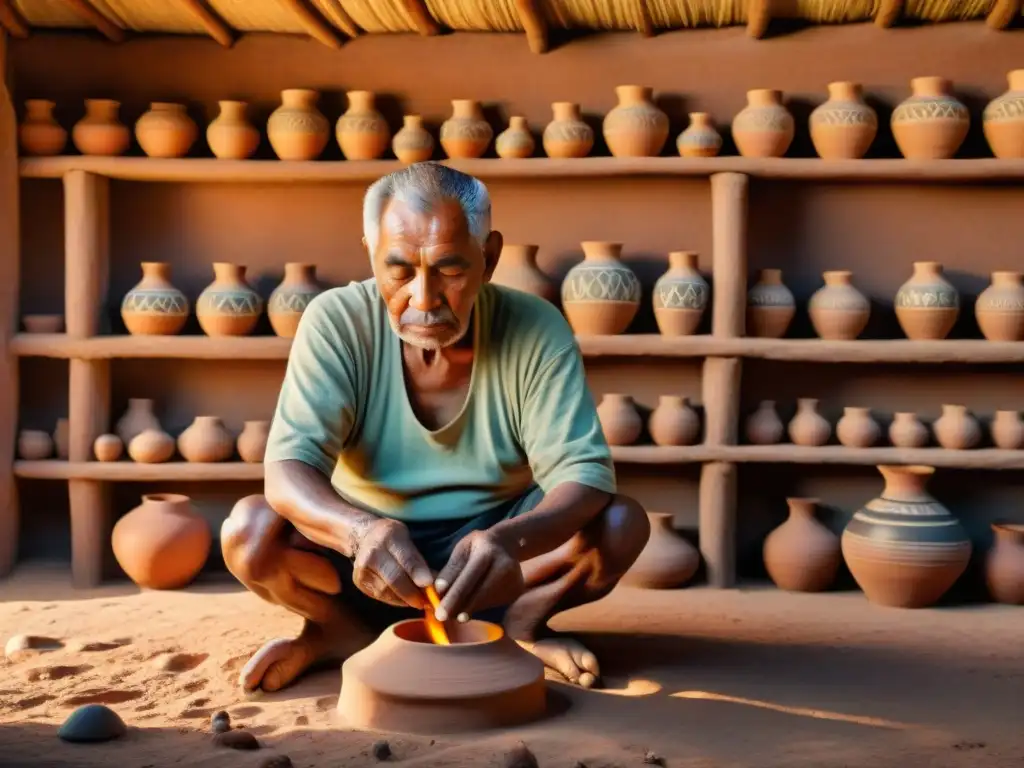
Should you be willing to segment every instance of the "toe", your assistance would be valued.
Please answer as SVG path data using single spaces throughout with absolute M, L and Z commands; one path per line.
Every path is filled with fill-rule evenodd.
M 282 658 L 287 652 L 292 641 L 284 638 L 278 638 L 267 643 L 253 655 L 239 673 L 239 685 L 246 691 L 254 691 L 259 685 L 269 667 Z
M 583 672 L 579 677 L 579 685 L 584 688 L 589 689 L 593 688 L 597 682 L 596 676 L 589 672 Z
M 268 692 L 278 690 L 287 685 L 306 669 L 313 660 L 309 644 L 302 640 L 277 639 L 268 643 L 252 657 L 240 674 L 243 690 L 252 691 L 258 688 Z

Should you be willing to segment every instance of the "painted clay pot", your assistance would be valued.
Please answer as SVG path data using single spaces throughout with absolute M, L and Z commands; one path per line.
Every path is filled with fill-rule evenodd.
M 320 96 L 317 91 L 309 89 L 286 89 L 281 92 L 282 103 L 269 117 L 267 125 L 267 135 L 272 148 L 279 159 L 300 161 L 316 159 L 321 155 L 329 140 L 330 128 L 327 118 L 315 107 Z
M 942 407 L 942 415 L 933 423 L 933 432 L 937 441 L 941 447 L 956 450 L 964 450 L 977 447 L 981 439 L 981 428 L 977 421 L 969 412 L 966 406 L 945 404 Z
M 115 426 L 115 431 L 125 445 L 129 445 L 135 436 L 146 430 L 161 430 L 161 425 L 154 413 L 154 400 L 146 398 L 129 398 L 128 407 L 124 414 L 120 417 Z
M 67 460 L 69 457 L 69 419 L 60 417 L 57 421 L 55 430 L 53 434 L 53 441 L 58 459 Z
M 103 434 L 96 438 L 93 445 L 93 451 L 97 460 L 103 462 L 111 462 L 118 461 L 122 456 L 124 449 L 124 445 L 120 438 L 114 434 Z
M 531 157 L 535 149 L 535 140 L 529 129 L 525 116 L 511 116 L 508 128 L 498 135 L 495 144 L 496 152 L 500 158 L 506 159 Z
M 870 301 L 851 284 L 852 272 L 844 271 L 827 271 L 822 274 L 826 285 L 813 294 L 808 305 L 808 311 L 813 327 L 820 338 L 831 340 L 852 340 L 858 338 L 866 326 L 870 316 Z
M 493 130 L 484 117 L 479 103 L 475 100 L 460 99 L 451 101 L 453 110 L 452 116 L 440 126 L 440 142 L 447 156 L 452 159 L 465 158 L 478 158 L 485 154 L 493 136 Z
M 988 341 L 1024 341 L 1024 286 L 1021 273 L 1012 271 L 998 271 L 991 274 L 991 283 L 978 297 L 975 304 L 975 315 L 979 328 Z
M 225 428 L 219 416 L 197 416 L 189 427 L 180 434 L 177 440 L 178 451 L 186 461 L 198 463 L 207 463 L 225 461 L 233 455 L 235 440 L 231 433 Z
M 170 282 L 170 264 L 163 262 L 141 262 L 143 277 L 123 298 L 121 306 L 121 316 L 129 333 L 133 335 L 173 335 L 179 333 L 187 321 L 190 309 L 189 302 L 184 294 Z
M 491 280 L 494 284 L 512 288 L 538 296 L 552 302 L 556 301 L 558 294 L 557 286 L 539 268 L 537 264 L 538 245 L 523 245 L 505 244 Z
M 585 260 L 568 271 L 561 285 L 561 298 L 568 321 L 577 334 L 601 335 L 614 335 L 626 331 L 638 311 L 641 298 L 641 285 L 635 273 L 621 261 L 622 244 L 597 241 L 581 242 Z
M 395 155 L 401 162 L 408 164 L 427 161 L 431 159 L 434 149 L 434 139 L 424 125 L 421 115 L 404 115 L 403 120 L 403 127 L 396 133 L 392 142 L 392 148 Z
M 845 561 L 857 583 L 871 602 L 891 607 L 918 608 L 932 605 L 951 587 L 965 570 L 972 552 L 972 545 L 964 529 L 947 509 L 926 492 L 926 483 L 936 470 L 925 466 L 878 466 L 885 481 L 885 487 L 880 497 L 869 502 L 855 514 L 843 532 L 841 546 Z
M 209 336 L 240 336 L 250 334 L 255 327 L 263 310 L 263 301 L 245 280 L 246 267 L 238 264 L 218 262 L 213 264 L 215 279 L 200 295 L 196 304 L 196 314 L 202 330 Z
M 546 156 L 554 158 L 575 158 L 586 157 L 592 149 L 595 139 L 594 130 L 582 119 L 579 105 L 572 102 L 556 102 L 552 104 L 553 119 L 544 129 L 542 140 Z
M 997 410 L 990 425 L 990 432 L 993 443 L 997 448 L 1009 450 L 1018 450 L 1024 447 L 1024 424 L 1018 411 L 1014 410 Z
M 757 283 L 748 292 L 746 319 L 748 336 L 772 338 L 783 338 L 796 312 L 795 298 L 792 293 L 782 282 L 782 271 L 778 269 L 761 269 Z
M 896 412 L 888 431 L 890 441 L 894 446 L 902 448 L 916 448 L 925 447 L 929 441 L 929 435 L 928 428 L 920 422 L 915 413 L 909 412 Z
M 18 455 L 21 459 L 32 461 L 46 459 L 52 456 L 54 449 L 53 439 L 47 432 L 40 430 L 21 430 L 18 435 L 17 447 Z
M 630 395 L 610 393 L 603 396 L 597 410 L 603 433 L 609 445 L 630 445 L 636 442 L 640 436 L 643 428 L 643 422 Z
M 653 304 L 656 321 L 661 334 L 667 336 L 680 336 L 691 335 L 696 332 L 709 301 L 710 291 L 708 284 L 698 270 L 698 254 L 688 251 L 669 252 L 669 269 L 659 277 L 653 289 Z
M 175 452 L 175 440 L 170 435 L 159 429 L 146 429 L 134 437 L 127 445 L 127 450 L 130 458 L 137 463 L 153 464 L 166 462 L 172 458 Z
M 648 423 L 648 430 L 654 443 L 660 446 L 683 446 L 696 444 L 700 438 L 700 418 L 690 405 L 687 397 L 672 395 L 661 395 L 657 406 L 651 414 Z
M 186 112 L 185 105 L 176 103 L 152 102 L 149 110 L 138 119 L 135 125 L 135 136 L 140 146 L 148 157 L 172 158 L 186 156 L 198 136 L 198 127 Z
M 284 279 L 271 294 L 267 304 L 269 320 L 276 336 L 294 339 L 300 319 L 308 304 L 322 291 L 316 280 L 316 266 L 312 264 L 290 262 L 285 264 Z
M 375 93 L 364 90 L 347 91 L 349 105 L 347 110 L 338 120 L 336 126 L 336 137 L 343 156 L 349 160 L 367 160 L 378 159 L 386 150 L 391 140 L 391 135 L 387 123 L 375 106 Z
M 945 77 L 917 77 L 911 81 L 912 95 L 896 107 L 891 118 L 891 127 L 894 138 L 902 155 L 908 159 L 946 159 L 954 156 L 968 133 L 970 118 L 967 108 L 950 94 L 951 84 Z
M 238 438 L 236 444 L 238 453 L 244 462 L 251 463 L 261 463 L 264 457 L 269 434 L 270 422 L 265 420 L 252 420 L 244 422 L 243 429 Z
M 738 150 L 743 157 L 784 157 L 795 135 L 795 126 L 792 114 L 782 105 L 782 92 L 774 89 L 755 89 L 747 92 L 747 106 L 737 114 L 732 123 L 732 135 Z
M 644 157 L 659 156 L 668 138 L 669 122 L 667 115 L 652 103 L 652 88 L 638 85 L 622 85 L 615 88 L 619 104 L 607 114 L 603 121 L 603 134 L 607 145 L 613 157 Z
M 175 494 L 151 494 L 143 496 L 141 504 L 118 520 L 113 529 L 111 541 L 114 554 L 119 565 L 135 584 L 146 589 L 179 589 L 191 583 L 201 570 L 208 557 L 212 541 L 211 531 L 206 521 L 196 512 L 187 496 Z
M 119 121 L 118 114 L 120 102 L 107 99 L 85 99 L 86 115 L 72 127 L 72 141 L 80 153 L 87 155 L 115 156 L 123 154 L 129 147 L 131 134 L 128 128 Z
M 942 264 L 934 261 L 922 261 L 913 263 L 913 276 L 899 289 L 894 302 L 897 319 L 906 336 L 913 340 L 940 340 L 945 338 L 953 328 L 959 314 L 960 300 L 958 291 L 943 275 Z
M 1001 159 L 1024 158 L 1024 68 L 1008 72 L 1009 90 L 988 104 L 983 112 L 983 132 L 994 156 Z
M 248 104 L 243 101 L 223 100 L 218 102 L 220 113 L 208 126 L 206 132 L 207 142 L 214 156 L 220 159 L 246 159 L 252 156 L 260 144 L 260 131 L 249 122 L 246 113 Z
M 1024 605 L 1024 525 L 1003 523 L 992 524 L 994 536 L 994 544 L 987 554 L 985 566 L 986 582 L 990 594 L 996 602 L 1014 605 Z
M 708 113 L 696 112 L 689 115 L 690 122 L 688 126 L 677 138 L 676 144 L 679 155 L 683 157 L 713 157 L 719 154 L 723 142 L 720 135 L 714 127 Z
M 870 408 L 858 407 L 844 407 L 844 414 L 836 424 L 836 436 L 841 445 L 853 448 L 866 448 L 875 445 L 881 436 L 881 428 L 872 417 Z
M 27 333 L 61 333 L 64 328 L 64 319 L 63 315 L 57 314 L 34 314 L 23 316 L 22 321 Z
M 53 114 L 55 103 L 49 100 L 37 99 L 25 100 L 25 116 L 18 129 L 18 139 L 22 150 L 26 155 L 43 156 L 54 156 L 60 154 L 66 146 L 68 133 L 56 120 Z
M 763 557 L 767 572 L 772 580 L 780 589 L 797 592 L 820 592 L 829 588 L 834 582 L 841 560 L 840 539 L 815 518 L 815 511 L 819 501 L 815 499 L 801 498 L 786 498 L 789 509 L 788 519 L 767 536 L 763 545 Z
M 745 427 L 745 431 L 748 442 L 755 445 L 768 445 L 780 443 L 785 432 L 785 428 L 776 410 L 776 403 L 772 400 L 764 400 L 748 418 Z
M 863 157 L 870 147 L 877 133 L 878 123 L 876 111 L 864 102 L 861 84 L 841 81 L 828 84 L 829 100 L 812 111 L 809 122 L 812 141 L 819 156 L 824 159 L 858 159 Z
M 677 534 L 673 527 L 673 515 L 666 513 L 647 512 L 650 523 L 650 534 L 646 545 L 636 560 L 619 582 L 628 586 L 651 589 L 672 589 L 683 585 L 692 579 L 699 567 L 700 557 L 696 549 L 685 539 Z
M 788 433 L 791 440 L 796 445 L 813 447 L 825 445 L 831 436 L 831 426 L 828 421 L 817 412 L 818 400 L 813 398 L 802 398 L 797 400 L 797 410 L 795 415 L 788 425 Z

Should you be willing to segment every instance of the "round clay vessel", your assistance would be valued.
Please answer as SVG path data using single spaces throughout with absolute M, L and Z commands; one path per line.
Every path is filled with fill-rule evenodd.
M 613 157 L 646 157 L 659 156 L 669 136 L 669 121 L 667 115 L 652 103 L 652 88 L 638 85 L 620 85 L 615 88 L 618 104 L 603 119 L 603 134 L 607 145 Z
M 246 267 L 238 264 L 219 262 L 213 264 L 215 279 L 200 295 L 196 304 L 196 314 L 202 330 L 209 336 L 240 336 L 250 334 L 256 326 L 263 309 L 263 301 L 245 280 Z
M 597 410 L 603 433 L 609 445 L 630 445 L 636 442 L 640 436 L 643 428 L 643 422 L 630 395 L 611 393 L 603 396 Z
M 56 451 L 57 458 L 64 460 L 69 459 L 69 419 L 60 417 L 57 421 L 53 436 L 53 440 Z
M 1024 447 L 1024 426 L 1019 411 L 1013 410 L 996 410 L 990 426 L 990 432 L 993 443 L 997 448 L 1009 450 L 1018 450 Z
M 556 301 L 558 294 L 557 286 L 537 267 L 537 254 L 540 246 L 530 244 L 526 245 L 504 244 L 499 260 L 491 279 L 494 284 L 512 288 L 538 296 L 552 302 Z
M 673 515 L 666 513 L 647 512 L 650 523 L 650 534 L 646 545 L 636 560 L 619 582 L 624 585 L 650 589 L 672 589 L 683 585 L 692 579 L 700 565 L 700 556 L 694 546 L 677 534 L 673 527 Z
M 129 148 L 131 135 L 129 129 L 121 123 L 118 117 L 120 102 L 107 99 L 85 99 L 86 115 L 72 127 L 72 142 L 82 154 L 109 156 L 121 155 Z
M 929 441 L 929 435 L 928 428 L 920 422 L 915 413 L 909 412 L 896 412 L 888 430 L 889 438 L 894 446 L 904 448 L 914 448 L 925 447 Z
M 992 273 L 991 283 L 978 297 L 975 304 L 975 315 L 979 328 L 988 341 L 1024 341 L 1024 286 L 1021 273 L 1012 271 L 998 271 Z
M 205 463 L 225 461 L 233 455 L 235 440 L 231 433 L 226 429 L 219 416 L 197 416 L 191 425 L 180 434 L 177 440 L 177 450 L 187 462 Z
M 54 156 L 60 154 L 66 146 L 68 133 L 56 120 L 53 114 L 55 103 L 49 100 L 37 99 L 25 100 L 25 116 L 18 129 L 18 139 L 22 150 L 26 155 L 43 156 Z
M 572 102 L 556 102 L 552 104 L 553 119 L 545 128 L 542 139 L 546 156 L 554 158 L 575 158 L 586 157 L 592 149 L 595 139 L 594 130 L 582 119 L 579 105 Z
M 648 430 L 654 443 L 660 446 L 683 446 L 696 444 L 700 436 L 700 418 L 689 404 L 687 397 L 674 395 L 661 395 L 657 406 L 651 414 L 648 423 Z
M 719 154 L 723 142 L 720 135 L 714 127 L 709 114 L 702 112 L 696 112 L 689 115 L 690 122 L 688 126 L 677 138 L 676 145 L 679 155 L 683 157 L 713 157 Z
M 286 89 L 281 92 L 282 104 L 270 115 L 267 125 L 267 135 L 275 154 L 282 160 L 313 160 L 319 157 L 325 148 L 329 139 L 330 127 L 327 119 L 316 107 L 319 96 L 317 91 L 309 89 Z
M 525 116 L 511 116 L 508 128 L 498 135 L 495 144 L 496 152 L 500 158 L 506 159 L 531 157 L 535 149 L 535 140 L 529 129 Z
M 338 120 L 336 126 L 336 137 L 343 156 L 349 160 L 371 160 L 381 157 L 391 141 L 391 135 L 387 123 L 375 106 L 375 93 L 364 90 L 347 91 L 349 105 L 347 110 Z
M 828 84 L 829 100 L 812 111 L 809 122 L 812 141 L 819 156 L 824 159 L 858 159 L 863 157 L 870 147 L 877 133 L 878 123 L 876 111 L 864 102 L 860 83 L 841 81 Z
M 933 423 L 933 430 L 936 440 L 942 448 L 957 450 L 964 450 L 977 447 L 981 439 L 981 428 L 977 421 L 969 412 L 966 406 L 945 404 L 942 407 L 942 415 Z
M 322 291 L 316 280 L 316 264 L 289 262 L 285 264 L 284 279 L 271 294 L 267 304 L 269 320 L 276 336 L 294 339 L 300 319 L 308 304 Z
M 788 425 L 788 433 L 791 440 L 795 445 L 816 447 L 827 444 L 831 435 L 831 426 L 828 421 L 817 412 L 818 400 L 813 398 L 799 398 L 797 402 L 797 410 L 795 415 Z
M 31 333 L 61 333 L 64 328 L 64 317 L 60 314 L 33 314 L 23 316 L 22 319 L 26 332 Z
M 761 269 L 758 280 L 748 293 L 746 318 L 747 334 L 754 337 L 783 338 L 796 312 L 795 298 L 792 293 L 782 282 L 782 271 L 778 269 Z
M 547 703 L 543 664 L 506 635 L 500 625 L 474 620 L 459 625 L 453 621 L 449 632 L 452 642 L 449 646 L 431 643 L 423 619 L 409 619 L 390 626 L 369 646 L 348 658 L 342 666 L 338 713 L 345 726 L 377 731 L 431 734 L 508 728 L 535 720 L 545 715 Z
M 104 434 L 97 437 L 93 445 L 94 454 L 97 460 L 103 462 L 111 462 L 118 461 L 122 456 L 124 449 L 124 445 L 120 438 L 114 434 Z
M 157 429 L 146 429 L 135 436 L 127 445 L 127 450 L 130 458 L 135 462 L 150 464 L 167 462 L 175 454 L 175 439 L 157 427 Z
M 125 412 L 119 419 L 115 426 L 115 431 L 125 445 L 129 445 L 135 436 L 146 430 L 162 430 L 161 424 L 154 413 L 154 400 L 147 398 L 129 398 L 128 407 Z
M 207 142 L 214 156 L 220 159 L 246 159 L 253 155 L 260 143 L 260 131 L 249 122 L 246 113 L 248 104 L 243 101 L 223 100 L 218 102 L 220 113 L 208 126 L 206 132 Z
M 194 580 L 206 562 L 212 542 L 211 531 L 206 521 L 196 512 L 187 496 L 175 494 L 152 494 L 143 496 L 141 504 L 118 520 L 113 529 L 111 541 L 116 561 L 135 584 L 146 589 L 176 589 L 184 587 Z
M 922 261 L 913 263 L 913 276 L 899 289 L 894 302 L 897 319 L 907 338 L 915 340 L 940 340 L 945 338 L 953 328 L 959 314 L 960 302 L 958 291 L 943 275 L 942 264 L 934 261 Z
M 641 284 L 634 272 L 621 261 L 622 244 L 598 241 L 585 241 L 581 243 L 585 260 L 568 271 L 561 285 L 561 297 L 564 311 L 571 326 L 577 334 L 602 335 L 614 335 L 626 331 L 637 313 L 641 298 Z
M 669 252 L 669 269 L 659 277 L 653 289 L 653 304 L 656 321 L 661 334 L 667 336 L 682 336 L 695 334 L 709 301 L 710 291 L 708 284 L 698 270 L 698 254 L 690 251 Z
M 903 156 L 908 159 L 944 159 L 953 157 L 966 137 L 970 121 L 969 112 L 963 104 L 951 95 L 951 82 L 945 78 L 929 76 L 913 78 L 911 82 L 912 95 L 896 107 L 891 118 L 891 127 L 894 138 Z
M 1024 68 L 1008 72 L 1009 89 L 986 106 L 983 115 L 983 128 L 986 139 L 995 157 L 1002 159 L 1024 158 Z
M 270 427 L 270 421 L 264 420 L 251 420 L 244 422 L 243 429 L 236 442 L 237 452 L 244 462 L 251 463 L 261 463 L 264 458 Z
M 808 311 L 813 327 L 820 338 L 832 340 L 854 340 L 862 333 L 868 322 L 870 315 L 870 301 L 851 284 L 852 272 L 843 270 L 823 272 L 825 286 L 814 293 L 809 302 Z
M 121 316 L 129 333 L 133 335 L 173 335 L 180 332 L 188 319 L 190 307 L 186 296 L 170 282 L 170 265 L 165 262 L 141 262 L 143 278 L 123 298 L 121 306 Z
M 732 135 L 738 150 L 743 157 L 784 157 L 795 135 L 795 124 L 792 116 L 782 103 L 782 92 L 774 89 L 755 89 L 747 92 L 747 106 L 737 114 L 732 123 Z
M 47 432 L 40 430 L 21 430 L 18 435 L 17 447 L 18 455 L 21 459 L 32 461 L 46 459 L 52 456 L 54 449 L 53 439 Z
M 789 509 L 788 519 L 767 536 L 763 545 L 763 559 L 770 578 L 780 589 L 798 592 L 819 592 L 828 589 L 834 582 L 841 560 L 840 539 L 815 518 L 815 510 L 820 500 L 804 498 L 786 498 Z
M 854 578 L 870 601 L 891 607 L 918 608 L 932 605 L 951 587 L 965 570 L 972 552 L 972 545 L 964 529 L 947 509 L 926 492 L 926 483 L 936 470 L 923 466 L 878 466 L 886 484 L 881 496 L 869 502 L 855 514 L 843 532 L 841 543 L 844 559 Z
M 452 159 L 463 158 L 477 158 L 484 155 L 493 137 L 493 130 L 484 117 L 479 103 L 474 100 L 459 99 L 451 101 L 453 110 L 452 116 L 440 126 L 440 142 L 447 156 Z
M 748 418 L 745 427 L 745 431 L 748 442 L 755 445 L 768 445 L 780 443 L 785 432 L 785 428 L 776 410 L 776 403 L 772 400 L 764 400 Z
M 186 156 L 198 136 L 198 127 L 187 113 L 185 105 L 177 103 L 152 102 L 149 110 L 138 119 L 135 125 L 135 136 L 140 146 L 148 157 L 172 158 Z
M 985 566 L 986 582 L 990 594 L 996 602 L 1013 605 L 1024 605 L 1024 524 L 997 523 L 992 525 L 994 536 L 993 546 L 987 554 Z
M 858 407 L 844 407 L 844 414 L 836 424 L 836 436 L 841 445 L 854 448 L 866 448 L 875 445 L 881 436 L 881 428 L 872 417 L 870 408 Z
M 434 151 L 434 139 L 424 125 L 421 115 L 404 115 L 403 120 L 403 126 L 395 135 L 392 142 L 392 149 L 397 158 L 402 162 L 408 164 L 430 160 Z

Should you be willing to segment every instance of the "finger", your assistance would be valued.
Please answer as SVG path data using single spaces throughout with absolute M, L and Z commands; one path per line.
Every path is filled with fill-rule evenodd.
M 439 573 L 434 582 L 435 588 L 439 596 L 443 597 L 465 566 L 470 556 L 472 548 L 468 539 L 463 539 L 454 549 L 446 564 Z
M 436 618 L 440 621 L 447 621 L 449 616 L 454 616 L 463 611 L 476 589 L 485 579 L 492 563 L 491 558 L 479 550 L 475 555 L 471 554 L 464 567 L 452 583 L 435 612 Z
M 548 667 L 556 671 L 571 683 L 576 684 L 580 682 L 580 671 L 572 659 L 571 654 L 559 644 L 551 644 L 542 640 L 533 645 L 532 652 Z
M 289 548 L 284 550 L 284 563 L 287 570 L 297 582 L 311 589 L 330 595 L 338 595 L 341 591 L 341 583 L 337 572 L 328 560 L 323 557 L 297 549 Z
M 360 591 L 374 599 L 398 607 L 407 607 L 407 603 L 392 591 L 386 581 L 374 571 L 367 568 L 362 568 L 353 573 L 353 581 Z
M 571 653 L 573 660 L 579 669 L 583 670 L 584 673 L 589 673 L 596 678 L 600 678 L 600 670 L 597 658 L 592 652 L 581 646 L 577 649 L 572 649 Z
M 382 577 L 388 588 L 402 600 L 403 604 L 419 610 L 425 610 L 429 607 L 424 593 L 414 583 L 398 562 L 389 552 L 385 563 L 377 569 L 378 576 Z
M 387 545 L 388 551 L 392 554 L 418 590 L 423 590 L 434 582 L 433 574 L 419 550 L 407 536 L 404 541 L 390 540 Z

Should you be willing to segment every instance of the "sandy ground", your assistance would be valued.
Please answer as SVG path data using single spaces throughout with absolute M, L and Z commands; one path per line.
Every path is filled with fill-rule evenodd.
M 521 739 L 535 752 L 543 768 L 642 766 L 645 748 L 664 756 L 668 768 L 767 768 L 771 766 L 955 766 L 1024 765 L 1024 609 L 990 605 L 909 611 L 871 607 L 858 592 L 792 596 L 772 589 L 651 592 L 620 588 L 602 603 L 558 617 L 557 627 L 578 633 L 601 657 L 607 691 L 580 691 L 552 683 L 569 707 L 538 724 L 512 731 L 456 738 L 389 736 L 395 763 L 405 766 L 500 766 L 503 753 Z M 380 735 L 343 729 L 334 710 L 340 677 L 334 670 L 318 674 L 281 693 L 245 698 L 236 687 L 237 669 L 266 638 L 293 633 L 297 620 L 241 591 L 228 579 L 202 583 L 182 592 L 143 592 L 121 583 L 81 593 L 68 588 L 65 568 L 29 567 L 0 583 L 0 640 L 21 632 L 59 638 L 62 648 L 15 662 L 0 661 L 0 766 L 230 767 L 257 766 L 270 755 L 287 754 L 295 766 L 371 766 L 370 746 Z M 56 739 L 56 729 L 76 704 L 102 702 L 118 711 L 131 729 L 124 739 L 103 745 L 70 745 Z M 211 745 L 208 715 L 221 708 L 258 736 L 264 748 L 257 752 L 236 752 Z

